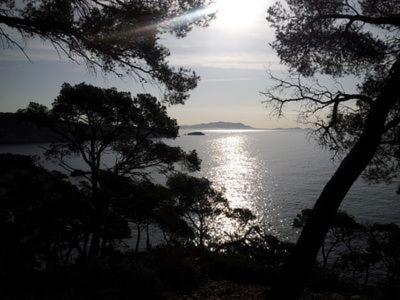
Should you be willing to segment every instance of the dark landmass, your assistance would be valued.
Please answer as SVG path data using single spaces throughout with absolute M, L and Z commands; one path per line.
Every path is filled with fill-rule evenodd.
M 19 119 L 16 113 L 0 113 L 0 144 L 24 144 L 45 143 L 62 142 L 63 140 L 56 134 L 51 130 L 47 128 L 37 126 L 37 125 L 31 122 L 25 121 Z M 152 134 L 153 137 L 165 137 L 165 132 L 161 129 L 159 130 L 155 130 Z
M 30 122 L 24 121 L 19 120 L 15 113 L 0 113 L 0 144 L 39 143 L 56 142 L 60 140 L 50 129 L 41 128 Z
M 224 122 L 221 121 L 217 122 L 205 123 L 190 125 L 183 125 L 179 127 L 182 129 L 256 129 L 250 126 L 242 124 L 244 123 L 240 123 Z
M 186 135 L 197 136 L 201 136 L 206 135 L 202 132 L 191 132 Z

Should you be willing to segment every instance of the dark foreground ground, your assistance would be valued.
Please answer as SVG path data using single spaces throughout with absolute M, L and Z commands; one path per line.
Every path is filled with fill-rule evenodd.
M 69 266 L 61 269 L 29 274 L 23 270 L 2 278 L 0 289 L 0 299 L 20 299 L 39 300 L 55 299 L 59 300 L 70 299 L 153 299 L 192 300 L 209 299 L 213 300 L 226 299 L 267 299 L 272 281 L 277 275 L 272 269 L 266 269 L 242 256 L 221 254 L 205 253 L 201 254 L 197 251 L 176 249 L 155 249 L 146 253 L 118 254 L 112 257 L 90 264 Z M 319 272 L 316 277 L 310 283 L 302 299 L 306 300 L 329 299 L 345 300 L 366 299 L 399 299 L 391 296 L 386 296 L 383 290 L 367 294 L 359 291 L 353 287 L 335 280 L 331 275 Z
M 210 281 L 193 293 L 189 295 L 183 295 L 179 296 L 169 295 L 169 299 L 199 300 L 203 299 L 218 300 L 240 299 L 259 300 L 263 300 L 268 299 L 269 288 L 261 285 L 247 284 L 243 284 L 226 281 Z M 359 295 L 347 295 L 347 296 L 335 293 L 317 293 L 309 291 L 306 291 L 304 297 L 303 295 L 302 300 L 326 300 L 330 299 L 341 300 L 349 300 L 368 299 L 367 297 L 363 297 Z

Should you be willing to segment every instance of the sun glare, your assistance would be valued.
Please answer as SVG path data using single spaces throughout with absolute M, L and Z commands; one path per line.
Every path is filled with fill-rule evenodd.
M 216 16 L 215 25 L 217 27 L 229 30 L 247 29 L 252 27 L 256 25 L 258 21 L 263 20 L 263 16 L 265 11 L 266 1 L 264 0 L 217 0 L 213 6 L 217 14 Z

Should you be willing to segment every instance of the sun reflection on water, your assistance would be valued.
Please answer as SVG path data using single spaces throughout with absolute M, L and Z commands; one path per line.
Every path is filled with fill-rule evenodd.
M 245 190 L 248 189 L 247 183 L 249 178 L 254 174 L 252 174 L 254 163 L 254 159 L 251 159 L 246 151 L 244 136 L 234 135 L 236 136 L 229 136 L 217 139 L 211 146 L 215 153 L 214 159 L 216 160 L 215 164 L 215 168 L 211 170 L 211 174 L 213 181 L 221 187 L 225 189 L 225 196 L 229 199 L 232 206 L 249 206 L 248 200 L 245 196 Z
M 280 218 L 276 213 L 276 203 L 273 205 L 271 197 L 273 189 L 277 188 L 272 175 L 268 168 L 268 162 L 258 159 L 259 156 L 252 152 L 249 146 L 249 135 L 239 133 L 234 134 L 229 134 L 220 136 L 212 140 L 208 149 L 211 159 L 209 167 L 205 175 L 213 182 L 215 187 L 222 189 L 231 206 L 234 207 L 249 208 L 266 226 L 270 223 L 275 223 Z M 227 220 L 224 225 L 224 231 L 230 231 L 232 226 Z M 271 226 L 270 231 L 275 231 Z

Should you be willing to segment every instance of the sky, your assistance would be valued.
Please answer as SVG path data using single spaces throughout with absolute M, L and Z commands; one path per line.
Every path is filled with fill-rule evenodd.
M 262 102 L 263 98 L 260 93 L 269 85 L 267 73 L 268 69 L 275 74 L 285 73 L 285 69 L 269 44 L 275 37 L 265 18 L 266 11 L 272 0 L 217 0 L 215 6 L 217 10 L 217 18 L 206 28 L 195 28 L 184 39 L 178 39 L 168 35 L 162 37 L 162 43 L 170 49 L 171 53 L 169 60 L 172 65 L 189 67 L 202 77 L 198 87 L 191 94 L 185 105 L 172 106 L 168 108 L 169 114 L 178 120 L 179 125 L 219 121 L 240 122 L 258 128 L 296 127 L 296 111 L 288 111 L 282 119 L 274 118 Z M 57 95 L 63 82 L 74 84 L 85 82 L 104 87 L 115 87 L 122 91 L 129 91 L 133 94 L 147 92 L 160 96 L 160 91 L 154 88 L 144 90 L 130 77 L 120 79 L 110 75 L 90 72 L 86 67 L 59 57 L 54 49 L 38 40 L 32 40 L 26 45 L 30 61 L 17 49 L 0 48 L 0 111 L 11 112 L 24 107 L 32 100 L 49 106 Z

